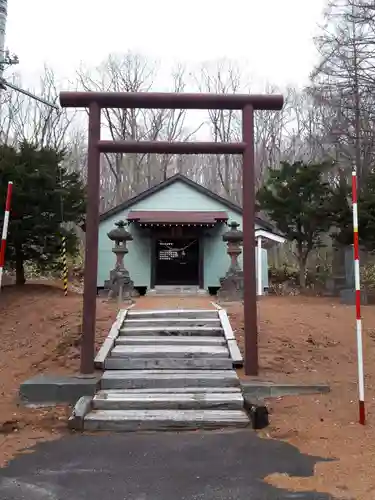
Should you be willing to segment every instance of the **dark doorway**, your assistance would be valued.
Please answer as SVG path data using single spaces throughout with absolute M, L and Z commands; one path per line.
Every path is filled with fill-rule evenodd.
M 155 285 L 199 285 L 199 239 L 157 239 L 156 246 Z

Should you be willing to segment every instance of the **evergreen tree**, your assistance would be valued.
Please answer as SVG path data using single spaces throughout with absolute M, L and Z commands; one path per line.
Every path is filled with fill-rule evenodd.
M 368 251 L 373 252 L 375 249 L 375 171 L 371 170 L 366 177 L 366 182 L 362 187 L 358 195 L 358 211 L 359 239 L 360 245 Z M 343 245 L 349 245 L 353 244 L 353 217 L 351 201 L 352 193 L 352 188 L 350 182 L 342 182 L 335 188 L 332 200 L 333 206 L 333 218 L 334 224 L 338 231 L 333 236 L 336 241 Z
M 25 284 L 24 262 L 29 261 L 33 262 L 40 270 L 53 267 L 58 261 L 61 254 L 61 237 L 66 235 L 68 252 L 73 255 L 77 250 L 77 237 L 74 229 L 65 227 L 62 223 L 72 223 L 79 224 L 84 220 L 85 208 L 85 190 L 78 173 L 67 171 L 62 164 L 64 157 L 64 152 L 48 148 L 38 148 L 32 144 L 24 142 L 17 148 L 5 145 L 0 146 L 0 199 L 4 204 L 8 181 L 14 181 L 11 214 L 8 232 L 6 262 L 16 270 L 16 284 Z M 3 212 L 0 208 L 0 221 L 2 224 Z
M 329 230 L 332 218 L 331 203 L 332 194 L 330 186 L 324 179 L 324 175 L 331 166 L 327 164 L 306 164 L 299 162 L 292 164 L 283 161 L 279 169 L 271 170 L 265 183 L 258 193 L 257 198 L 260 209 L 267 213 L 278 229 L 282 233 L 291 241 L 295 241 L 300 274 L 300 284 L 303 289 L 306 285 L 306 268 L 308 256 L 311 250 L 321 245 L 321 235 Z

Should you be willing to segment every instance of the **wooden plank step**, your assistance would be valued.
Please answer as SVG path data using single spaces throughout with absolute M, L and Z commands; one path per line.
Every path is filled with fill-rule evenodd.
M 127 393 L 113 394 L 109 393 L 97 395 L 93 398 L 93 409 L 112 410 L 151 409 L 155 410 L 160 409 L 222 409 L 233 410 L 237 409 L 241 410 L 244 406 L 244 401 L 241 393 L 236 392 L 228 393 L 195 393 L 173 394 L 160 393 L 158 394 L 129 394 Z
M 149 335 L 162 336 L 180 336 L 178 335 L 187 336 L 192 335 L 215 336 L 223 336 L 223 329 L 220 327 L 208 327 L 202 326 L 180 327 L 149 327 L 146 326 L 142 327 L 132 327 L 124 326 L 120 331 L 120 336 L 125 335 L 135 336 L 136 335 L 151 336 Z
M 130 319 L 126 319 L 124 323 L 123 322 L 124 327 L 136 327 L 145 326 L 149 327 L 154 326 L 158 326 L 163 329 L 178 326 L 208 326 L 221 327 L 221 322 L 219 317 L 213 318 L 196 318 L 170 317 L 166 318 L 165 317 L 161 318 L 152 318 Z
M 166 387 L 172 388 L 179 387 L 232 387 L 239 386 L 239 380 L 234 370 L 217 370 L 213 371 L 203 370 L 169 370 L 106 370 L 101 379 L 101 389 L 142 389 Z
M 196 336 L 193 336 L 123 336 L 116 338 L 116 345 L 146 345 L 150 344 L 159 345 L 214 345 L 218 346 L 226 345 L 226 341 L 224 337 Z
M 233 370 L 233 362 L 229 357 L 225 358 L 218 358 L 214 357 L 210 358 L 172 358 L 168 357 L 162 358 L 136 358 L 130 357 L 126 358 L 120 357 L 108 357 L 105 361 L 104 366 L 106 370 L 157 370 L 172 369 L 180 371 L 181 370 Z
M 137 357 L 142 358 L 153 358 L 157 357 L 161 358 L 166 357 L 177 358 L 218 357 L 222 358 L 229 357 L 229 352 L 227 346 L 200 346 L 186 345 L 182 346 L 176 345 L 117 345 L 111 350 L 111 357 L 133 358 Z
M 241 410 L 94 410 L 84 417 L 84 430 L 125 431 L 148 430 L 197 429 L 210 429 L 226 427 L 246 427 L 249 423 L 249 419 L 245 411 Z
M 170 394 L 201 393 L 206 394 L 221 393 L 219 394 L 228 393 L 242 393 L 240 385 L 235 387 L 177 387 L 173 388 L 169 387 L 153 388 L 129 389 L 117 389 L 101 390 L 96 393 L 102 397 L 103 397 L 107 394 L 115 395 L 122 394 L 128 394 L 132 395 L 137 394 Z
M 130 310 L 128 313 L 128 318 L 134 319 L 149 318 L 157 318 L 161 317 L 165 318 L 172 317 L 197 318 L 199 317 L 216 318 L 218 317 L 218 311 L 215 309 L 175 309 L 171 310 Z

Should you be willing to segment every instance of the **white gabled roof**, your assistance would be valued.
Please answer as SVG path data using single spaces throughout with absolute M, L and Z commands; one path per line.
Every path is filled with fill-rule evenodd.
M 261 229 L 257 229 L 256 231 L 255 229 L 255 237 L 257 238 L 261 237 L 271 241 L 275 243 L 285 243 L 286 239 L 286 238 L 272 232 Z

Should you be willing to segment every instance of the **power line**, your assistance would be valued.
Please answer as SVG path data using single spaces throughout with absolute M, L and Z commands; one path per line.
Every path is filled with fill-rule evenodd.
M 36 95 L 13 84 L 8 82 L 3 78 L 1 78 L 0 81 L 0 88 L 4 89 L 8 87 L 31 98 L 44 104 L 58 111 L 60 110 L 60 109 L 57 105 L 53 104 L 42 98 Z

